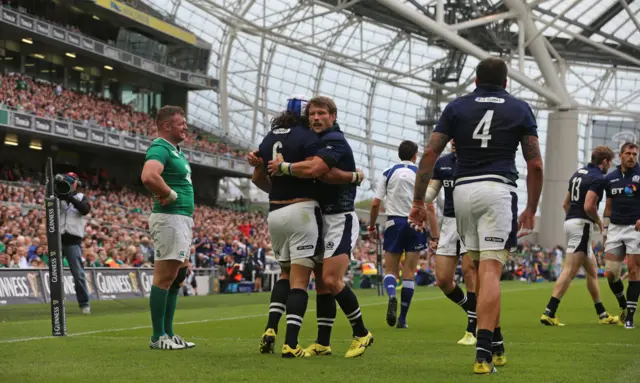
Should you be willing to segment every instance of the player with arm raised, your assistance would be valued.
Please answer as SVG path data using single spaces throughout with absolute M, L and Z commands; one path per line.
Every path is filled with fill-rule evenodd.
M 410 212 L 417 168 L 415 164 L 418 152 L 418 144 L 407 140 L 399 144 L 398 155 L 401 161 L 384 171 L 377 187 L 376 194 L 371 206 L 370 215 L 369 234 L 373 241 L 377 241 L 375 230 L 375 223 L 378 217 L 381 201 L 385 199 L 387 220 L 385 226 L 383 243 L 385 254 L 385 275 L 383 281 L 389 299 L 386 317 L 388 326 L 395 326 L 397 321 L 397 328 L 407 328 L 406 319 L 414 291 L 415 272 L 420 253 L 427 246 L 426 231 L 416 231 L 411 228 L 407 219 Z M 405 256 L 403 264 L 403 280 L 401 294 L 401 310 L 400 317 L 396 318 L 397 311 L 396 282 L 400 260 L 404 252 Z M 432 231 L 429 235 L 431 240 L 437 240 L 438 232 L 436 215 L 432 205 L 430 203 L 428 217 Z
M 416 226 L 425 220 L 425 194 L 433 174 L 434 164 L 450 139 L 454 139 L 456 145 L 457 165 L 453 195 L 457 229 L 462 241 L 476 266 L 477 313 L 478 325 L 475 362 L 473 368 L 475 374 L 489 374 L 495 371 L 495 366 L 503 366 L 506 362 L 503 340 L 500 325 L 500 280 L 503 266 L 511 249 L 516 245 L 518 229 L 533 231 L 536 210 L 542 189 L 543 175 L 542 161 L 539 148 L 535 118 L 528 104 L 508 94 L 506 87 L 508 67 L 501 59 L 491 57 L 481 61 L 476 68 L 476 89 L 470 94 L 457 98 L 446 106 L 424 152 L 419 168 L 414 194 L 414 201 L 410 219 Z M 528 199 L 526 208 L 517 219 L 517 204 L 516 183 L 518 176 L 514 157 L 520 143 L 527 166 L 527 183 Z
M 638 268 L 640 261 L 640 168 L 638 162 L 638 146 L 632 142 L 626 142 L 621 146 L 620 154 L 621 164 L 605 178 L 605 187 L 607 198 L 604 215 L 605 219 L 605 269 L 610 288 L 618 300 L 621 309 L 620 324 L 629 330 L 634 328 L 634 316 L 640 291 L 640 272 Z M 628 258 L 629 270 L 629 280 L 626 301 L 624 295 L 624 287 L 620 277 L 621 269 L 626 254 Z
M 564 229 L 567 239 L 567 246 L 565 266 L 556 282 L 552 296 L 540 320 L 542 324 L 549 326 L 563 326 L 555 315 L 560 301 L 580 268 L 584 266 L 587 276 L 587 288 L 592 297 L 600 324 L 614 324 L 618 323 L 618 317 L 612 316 L 607 313 L 600 299 L 600 291 L 597 279 L 597 265 L 592 249 L 592 242 L 593 224 L 599 225 L 601 233 L 603 225 L 597 211 L 598 205 L 603 196 L 606 174 L 614 157 L 613 151 L 605 146 L 599 146 L 592 150 L 591 162 L 574 173 L 569 181 L 569 186 L 563 206 L 566 214 Z
M 328 344 L 330 334 L 319 327 L 331 327 L 335 319 L 336 311 L 329 310 L 329 302 L 333 302 L 332 296 L 338 303 L 352 325 L 353 333 L 353 341 L 344 357 L 351 358 L 362 355 L 373 342 L 373 336 L 365 327 L 357 297 L 349 287 L 344 284 L 344 276 L 349 266 L 351 254 L 359 235 L 358 219 L 355 210 L 355 201 L 357 186 L 361 182 L 363 175 L 356 169 L 353 153 L 340 128 L 336 122 L 337 108 L 334 101 L 327 97 L 319 96 L 310 100 L 305 111 L 312 129 L 320 138 L 322 146 L 313 159 L 297 163 L 284 162 L 280 159 L 269 162 L 270 175 L 279 172 L 297 177 L 308 178 L 319 178 L 336 168 L 352 176 L 352 184 L 334 185 L 324 182 L 319 184 L 320 201 L 323 217 L 324 255 L 323 265 L 315 270 L 316 281 L 323 281 L 317 286 L 318 302 L 317 312 L 319 328 L 317 341 L 305 350 L 312 355 L 325 355 L 332 352 Z
M 476 270 L 472 259 L 468 256 L 466 248 L 461 242 L 456 228 L 455 213 L 453 197 L 454 176 L 457 165 L 457 159 L 455 143 L 451 140 L 451 153 L 440 157 L 435 164 L 433 177 L 428 186 L 426 194 L 425 202 L 430 203 L 438 196 L 440 189 L 444 187 L 444 208 L 442 225 L 440 229 L 440 236 L 436 252 L 436 264 L 435 269 L 438 286 L 447 297 L 462 308 L 467 313 L 467 326 L 464 336 L 457 343 L 463 345 L 476 345 L 476 324 L 477 326 L 475 283 L 476 279 Z M 467 295 L 463 291 L 454 281 L 454 277 L 459 257 L 462 257 L 462 269 Z
M 173 106 L 164 106 L 158 111 L 156 121 L 158 136 L 147 149 L 145 161 L 141 176 L 141 180 L 146 188 L 154 195 L 154 204 L 149 220 L 149 226 L 155 247 L 153 283 L 150 294 L 150 305 L 153 333 L 150 343 L 152 349 L 173 350 L 195 347 L 194 343 L 185 341 L 173 332 L 173 321 L 178 294 L 187 272 L 187 265 L 185 261 L 191 251 L 194 203 L 194 194 L 191 178 L 191 168 L 179 145 L 187 136 L 188 131 L 184 112 L 181 108 Z

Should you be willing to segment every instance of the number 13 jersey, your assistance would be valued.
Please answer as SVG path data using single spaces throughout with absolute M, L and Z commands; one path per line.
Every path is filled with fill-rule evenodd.
M 584 167 L 576 171 L 569 180 L 569 185 L 568 190 L 570 203 L 565 220 L 576 219 L 585 219 L 594 222 L 585 212 L 584 207 L 587 193 L 591 190 L 597 194 L 598 198 L 596 209 L 603 196 L 605 184 L 605 177 L 600 168 L 592 164 L 589 164 Z
M 532 111 L 528 104 L 512 96 L 503 87 L 488 85 L 480 85 L 471 93 L 454 100 L 447 105 L 438 122 L 435 131 L 454 139 L 457 153 L 457 167 L 454 177 L 457 185 L 481 181 L 495 181 L 502 182 L 515 186 L 518 175 L 515 160 L 516 151 L 523 136 L 529 135 L 537 137 L 537 125 Z

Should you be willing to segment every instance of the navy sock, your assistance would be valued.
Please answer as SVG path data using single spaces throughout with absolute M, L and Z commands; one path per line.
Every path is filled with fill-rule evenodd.
M 277 334 L 278 330 L 278 325 L 281 317 L 285 311 L 290 288 L 290 282 L 286 279 L 279 279 L 274 285 L 272 292 L 271 292 L 268 322 L 266 326 L 265 331 L 270 328 L 274 329 Z
M 475 335 L 476 333 L 477 325 L 476 302 L 476 294 L 473 292 L 467 292 L 467 297 L 466 308 L 468 319 L 467 329 L 466 331 Z
M 504 348 L 503 337 L 501 333 L 501 328 L 497 326 L 494 330 L 493 334 L 492 347 L 492 353 L 496 353 L 501 355 L 504 354 L 505 350 Z
M 335 298 L 330 294 L 323 294 L 321 295 L 317 295 L 317 311 L 318 333 L 316 343 L 326 346 L 330 345 L 331 330 L 335 320 L 337 311 Z
M 640 295 L 640 281 L 629 281 L 627 289 L 627 316 L 626 321 L 630 323 L 634 323 L 634 315 L 637 309 L 637 305 L 638 299 Z
M 388 275 L 385 275 L 383 281 L 383 285 L 385 288 L 387 292 L 388 297 L 395 297 L 396 295 L 396 284 L 397 282 L 395 276 L 390 274 L 386 274 Z
M 623 281 L 619 279 L 615 282 L 609 284 L 611 290 L 614 294 L 615 295 L 621 309 L 626 309 L 627 307 L 627 301 L 625 298 L 624 290 L 624 286 Z
M 291 289 L 289 293 L 287 304 L 287 327 L 285 339 L 286 344 L 293 349 L 296 349 L 298 344 L 298 336 L 307 307 L 308 299 L 308 295 L 306 291 L 302 289 Z
M 359 305 L 357 298 L 351 289 L 346 285 L 341 292 L 334 296 L 336 301 L 339 305 L 349 321 L 352 327 L 353 332 L 353 336 L 359 337 L 363 337 L 367 335 L 368 331 L 365 326 L 363 320 Z
M 559 305 L 560 301 L 561 300 L 557 298 L 552 296 L 545 310 L 544 314 L 551 318 L 555 318 L 555 314 Z
M 403 283 L 401 293 L 401 310 L 400 315 L 398 321 L 403 324 L 406 323 L 406 318 L 410 305 L 414 292 L 414 288 L 415 282 L 412 280 L 403 280 Z
M 467 300 L 468 300 L 461 288 L 456 284 L 455 288 L 448 294 L 446 294 L 446 297 L 458 305 L 466 312 L 467 312 L 467 306 L 466 308 Z
M 476 356 L 476 360 L 481 361 L 483 360 L 490 363 L 492 362 L 492 354 L 493 332 L 489 330 L 479 329 L 477 333 Z

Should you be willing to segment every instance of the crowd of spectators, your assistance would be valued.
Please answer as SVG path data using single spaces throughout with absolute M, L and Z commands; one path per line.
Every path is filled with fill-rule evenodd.
M 53 118 L 86 126 L 101 127 L 111 132 L 146 138 L 156 137 L 157 130 L 153 116 L 154 110 L 150 114 L 134 111 L 130 105 L 124 105 L 113 100 L 102 98 L 95 94 L 83 93 L 64 88 L 58 84 L 54 84 L 17 73 L 0 74 L 0 108 L 4 108 L 41 117 Z M 188 137 L 182 146 L 209 153 L 213 153 L 231 158 L 245 158 L 245 153 L 221 142 L 214 142 L 195 129 L 190 129 Z
M 92 210 L 87 217 L 86 233 L 82 246 L 85 267 L 151 267 L 154 254 L 153 242 L 148 232 L 148 217 L 152 202 L 150 196 L 124 187 L 119 188 L 109 187 L 97 177 L 83 172 L 80 177 L 86 187 L 81 190 L 89 198 Z M 47 240 L 45 228 L 44 193 L 43 186 L 33 182 L 31 177 L 23 176 L 27 172 L 19 166 L 2 165 L 0 169 L 0 245 L 0 268 L 42 268 L 47 266 Z M 198 267 L 217 267 L 224 268 L 229 265 L 242 265 L 241 269 L 266 266 L 266 259 L 271 250 L 265 216 L 259 213 L 244 212 L 197 204 L 194 214 L 194 240 L 189 262 Z M 261 264 L 252 260 L 257 254 L 261 257 Z M 249 267 L 247 259 L 253 262 Z
M 80 172 L 80 178 L 85 186 L 82 191 L 90 200 L 93 209 L 87 218 L 86 233 L 82 246 L 85 267 L 152 267 L 154 252 L 153 242 L 149 236 L 147 218 L 153 201 L 148 194 L 124 187 L 114 187 L 103 169 L 92 172 Z M 261 291 L 263 271 L 275 263 L 271 249 L 266 218 L 262 213 L 202 205 L 197 205 L 194 214 L 193 244 L 189 260 L 191 265 L 198 268 L 216 268 L 221 278 L 221 291 L 232 283 L 247 281 L 254 283 L 254 290 Z M 38 182 L 40 178 L 18 165 L 1 164 L 0 169 L 0 253 L 0 268 L 47 268 L 47 240 L 45 227 L 44 190 Z M 559 246 L 549 250 L 524 241 L 509 258 L 504 269 L 503 280 L 519 280 L 529 283 L 557 280 L 564 261 L 564 249 Z M 377 244 L 369 238 L 366 222 L 360 221 L 361 235 L 353 254 L 353 261 L 347 279 L 361 288 L 373 287 L 377 271 Z M 435 274 L 435 257 L 429 253 L 423 253 L 414 277 L 419 285 L 437 285 Z M 603 246 L 598 241 L 593 248 L 600 265 L 604 264 Z M 462 272 L 458 267 L 457 279 L 462 282 Z M 598 271 L 603 275 L 603 267 Z

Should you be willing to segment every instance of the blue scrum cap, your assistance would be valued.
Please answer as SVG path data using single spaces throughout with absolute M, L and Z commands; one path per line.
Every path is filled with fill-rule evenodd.
M 305 108 L 308 102 L 308 98 L 304 95 L 292 95 L 287 101 L 287 111 L 293 112 L 300 117 L 304 115 Z

